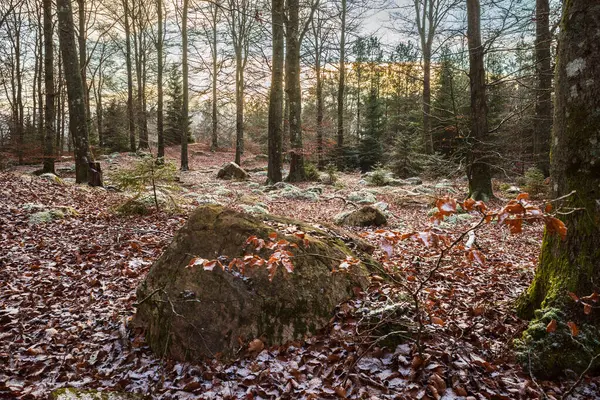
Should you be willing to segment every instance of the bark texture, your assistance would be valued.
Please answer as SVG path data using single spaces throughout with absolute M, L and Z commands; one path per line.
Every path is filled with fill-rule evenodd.
M 52 11 L 52 0 L 43 0 L 43 22 L 44 44 L 44 86 L 45 90 L 44 131 L 44 152 L 43 171 L 46 173 L 55 173 L 54 162 L 55 154 L 54 150 L 55 130 L 54 100 L 55 96 L 54 91 L 54 55 L 53 34 Z
M 286 69 L 285 73 L 286 85 L 286 89 L 289 105 L 289 118 L 290 140 L 290 170 L 287 180 L 290 182 L 296 182 L 305 181 L 306 177 L 304 169 L 304 162 L 302 132 L 301 119 L 301 98 L 300 75 L 300 45 L 299 18 L 299 0 L 289 0 L 287 5 L 288 7 L 288 16 L 286 36 Z
M 535 43 L 537 86 L 536 91 L 535 118 L 533 144 L 534 161 L 537 167 L 543 171 L 546 176 L 549 174 L 550 154 L 550 140 L 552 125 L 552 102 L 551 98 L 552 84 L 551 49 L 551 44 L 552 40 L 550 31 L 549 18 L 550 9 L 549 0 L 536 0 L 536 39 Z
M 72 135 L 75 153 L 76 175 L 76 183 L 87 183 L 89 178 L 89 164 L 92 160 L 89 151 L 88 133 L 84 97 L 84 90 L 78 58 L 71 4 L 70 0 L 57 0 L 57 7 L 59 38 L 60 47 L 63 63 L 64 73 L 67 89 L 69 116 L 69 129 Z
M 189 5 L 189 0 L 184 0 L 183 4 L 182 27 L 182 62 L 183 84 L 183 99 L 182 122 L 183 120 L 181 143 L 181 163 L 180 170 L 185 171 L 189 170 L 188 163 L 188 150 L 189 128 L 189 87 L 188 46 L 187 18 Z
M 271 83 L 269 101 L 268 132 L 268 180 L 273 183 L 282 181 L 282 175 L 281 171 L 282 163 L 282 126 L 283 94 L 284 40 L 283 16 L 284 8 L 284 0 L 272 0 L 272 42 L 273 54 Z
M 467 33 L 468 39 L 470 72 L 471 130 L 470 139 L 471 143 L 467 166 L 467 173 L 469 184 L 469 197 L 478 200 L 487 200 L 493 197 L 489 162 L 485 147 L 488 134 L 486 91 L 484 60 L 484 48 L 482 44 L 480 27 L 481 17 L 480 0 L 467 0 L 468 29 Z
M 345 39 L 347 4 L 346 0 L 341 0 L 341 16 L 340 39 L 339 77 L 337 99 L 337 165 L 340 170 L 344 168 L 343 150 L 344 144 L 344 105 L 345 83 L 345 51 L 346 41 Z
M 567 369 L 581 371 L 587 366 L 592 356 L 600 352 L 599 332 L 600 316 L 596 308 L 586 315 L 581 304 L 575 302 L 567 295 L 570 291 L 581 297 L 600 291 L 600 130 L 600 39 L 600 4 L 582 0 L 567 0 L 564 5 L 559 44 L 556 78 L 556 92 L 550 168 L 554 195 L 558 197 L 574 192 L 559 204 L 575 210 L 559 217 L 569 230 L 564 241 L 557 234 L 545 233 L 539 263 L 534 280 L 528 290 L 519 301 L 518 308 L 520 315 L 527 318 L 535 317 L 523 337 L 522 343 L 535 351 L 534 370 L 544 376 L 556 375 Z M 580 330 L 576 342 L 569 337 L 561 342 L 559 337 L 549 337 L 541 327 L 551 317 L 559 321 L 557 332 L 568 332 L 565 322 L 574 321 Z

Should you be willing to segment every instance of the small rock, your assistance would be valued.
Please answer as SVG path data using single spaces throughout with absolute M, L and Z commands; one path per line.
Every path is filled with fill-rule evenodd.
M 507 193 L 512 194 L 518 194 L 522 191 L 521 190 L 519 187 L 512 185 L 514 186 L 510 186 L 506 191 Z
M 50 397 L 51 400 L 137 400 L 141 400 L 143 397 L 139 395 L 123 392 L 114 392 L 68 388 L 60 388 L 62 389 L 57 389 L 51 392 Z
M 389 204 L 385 202 L 378 202 L 374 204 L 373 203 L 373 208 L 374 207 L 378 209 L 383 212 L 387 211 L 389 207 Z
M 376 207 L 367 205 L 355 210 L 338 214 L 333 218 L 336 225 L 359 226 L 363 227 L 368 226 L 379 226 L 387 224 L 387 217 Z
M 63 183 L 62 179 L 60 178 L 56 175 L 52 173 L 44 173 L 39 176 L 39 177 L 46 180 L 54 183 L 61 184 Z
M 233 162 L 230 162 L 223 165 L 217 174 L 217 179 L 229 179 L 244 180 L 248 178 L 248 173 L 237 164 Z
M 356 192 L 352 192 L 348 194 L 347 198 L 349 201 L 359 203 L 359 204 L 374 203 L 377 201 L 375 196 L 371 193 L 364 190 L 363 190 Z
M 239 206 L 244 210 L 244 212 L 255 215 L 258 214 L 268 214 L 268 209 L 258 204 L 254 205 L 243 205 Z
M 405 180 L 405 181 L 412 185 L 421 185 L 422 183 L 422 182 L 421 178 L 417 177 L 410 177 L 406 179 Z

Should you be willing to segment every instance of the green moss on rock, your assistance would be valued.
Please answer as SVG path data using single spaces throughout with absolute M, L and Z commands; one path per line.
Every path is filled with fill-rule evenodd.
M 162 256 L 152 267 L 146 278 L 138 288 L 137 297 L 140 302 L 135 322 L 146 329 L 146 339 L 155 353 L 181 360 L 190 360 L 221 355 L 225 358 L 235 356 L 241 343 L 260 337 L 267 345 L 280 344 L 313 334 L 328 323 L 337 305 L 353 296 L 353 287 L 366 288 L 368 271 L 364 266 L 356 267 L 350 274 L 330 273 L 348 255 L 362 257 L 370 266 L 375 262 L 361 250 L 370 247 L 359 240 L 353 239 L 356 251 L 351 250 L 343 241 L 350 237 L 325 227 L 315 227 L 298 221 L 266 215 L 253 216 L 212 205 L 197 208 Z M 272 231 L 298 245 L 293 258 L 294 270 L 290 275 L 280 266 L 271 283 L 266 268 L 247 270 L 245 275 L 216 267 L 213 271 L 206 271 L 202 267 L 186 268 L 193 256 L 211 260 L 223 256 L 229 259 L 243 255 L 246 239 L 252 235 L 266 239 Z M 305 232 L 309 247 L 304 247 L 296 236 L 289 234 L 296 229 Z M 267 258 L 271 252 L 262 250 L 261 255 Z

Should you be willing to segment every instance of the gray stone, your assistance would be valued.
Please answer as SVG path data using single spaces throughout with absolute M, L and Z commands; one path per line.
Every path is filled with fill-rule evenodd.
M 359 203 L 359 204 L 374 203 L 377 201 L 375 196 L 371 193 L 367 191 L 363 190 L 355 192 L 353 192 L 349 193 L 347 197 L 348 201 Z
M 72 388 L 60 388 L 62 389 L 57 389 L 51 392 L 50 397 L 51 400 L 142 400 L 143 396 L 122 392 L 114 392 L 91 390 Z
M 385 202 L 378 202 L 374 204 L 373 203 L 373 208 L 374 207 L 378 209 L 383 212 L 387 211 L 389 207 L 389 204 Z
M 40 178 L 54 183 L 61 184 L 63 183 L 62 179 L 56 175 L 52 173 L 44 173 L 39 176 Z
M 420 185 L 423 183 L 421 179 L 422 178 L 416 177 L 408 177 L 410 178 L 406 178 L 405 181 L 412 185 Z
M 358 226 L 362 227 L 371 226 L 381 226 L 387 224 L 387 218 L 380 209 L 376 208 L 377 207 L 367 205 L 356 210 L 340 213 L 333 218 L 336 225 L 345 226 Z
M 147 276 L 137 289 L 138 306 L 133 325 L 144 327 L 146 341 L 157 354 L 179 360 L 195 360 L 220 353 L 225 360 L 239 356 L 240 340 L 246 343 L 260 337 L 266 346 L 280 345 L 288 341 L 301 339 L 316 332 L 328 324 L 337 306 L 353 296 L 353 287 L 367 287 L 368 272 L 362 264 L 351 267 L 350 273 L 331 274 L 331 270 L 350 254 L 363 260 L 372 262 L 369 256 L 359 250 L 351 251 L 340 238 L 349 237 L 341 232 L 331 234 L 326 230 L 297 221 L 266 215 L 254 216 L 215 206 L 204 206 L 191 214 L 187 223 L 175 236 L 173 241 L 151 268 Z M 291 251 L 299 256 L 292 258 L 293 272 L 289 273 L 280 264 L 269 281 L 269 271 L 264 267 L 246 267 L 245 274 L 216 266 L 211 270 L 206 270 L 200 265 L 186 268 L 193 257 L 212 260 L 222 257 L 227 260 L 244 255 L 245 242 L 252 235 L 266 240 L 274 231 L 281 238 L 299 245 Z M 295 229 L 303 231 L 310 245 L 306 248 L 300 239 L 288 232 Z M 364 241 L 358 240 L 354 242 L 357 249 L 366 249 Z M 272 252 L 264 250 L 259 254 L 268 258 Z
M 237 164 L 233 162 L 228 162 L 223 165 L 217 174 L 217 179 L 229 179 L 244 180 L 248 178 L 248 173 Z

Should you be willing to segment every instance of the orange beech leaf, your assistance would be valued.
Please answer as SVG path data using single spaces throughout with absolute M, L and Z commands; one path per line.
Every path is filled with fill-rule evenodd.
M 571 331 L 572 336 L 577 336 L 579 332 L 579 330 L 577 326 L 574 322 L 570 321 L 566 323 L 569 327 Z
M 582 303 L 584 304 L 584 314 L 588 315 L 590 314 L 592 310 L 592 306 L 586 303 Z
M 463 202 L 461 206 L 466 211 L 472 211 L 473 209 L 473 207 L 476 203 L 475 199 L 469 198 Z
M 269 239 L 274 241 L 277 237 L 277 233 L 275 232 L 273 232 L 269 234 Z
M 431 318 L 432 323 L 442 326 L 446 325 L 445 324 L 444 320 L 438 317 L 434 316 Z
M 407 276 L 407 280 L 412 282 L 416 281 L 416 277 L 412 275 L 408 275 L 410 276 Z
M 204 265 L 207 260 L 204 259 L 199 257 L 193 257 L 185 268 L 191 268 L 196 266 L 200 266 Z
M 505 206 L 503 210 L 508 213 L 511 214 L 520 214 L 525 213 L 525 209 L 521 203 L 514 202 L 510 202 Z
M 552 319 L 548 324 L 546 328 L 546 332 L 551 333 L 555 331 L 557 327 L 557 321 L 554 319 Z
M 545 206 L 545 210 L 544 208 L 545 213 L 549 213 L 551 212 L 553 208 L 551 204 L 549 203 L 548 202 Z
M 595 303 L 597 302 L 599 297 L 597 293 L 594 291 L 591 295 L 583 297 L 580 299 L 587 301 L 591 301 Z
M 568 294 L 575 302 L 579 302 L 580 300 L 577 295 L 572 292 L 568 292 Z
M 209 261 L 205 263 L 204 264 L 204 270 L 211 271 L 212 271 L 217 264 L 217 260 L 211 260 L 213 261 Z
M 547 217 L 546 220 L 546 227 L 549 233 L 558 233 L 561 237 L 563 241 L 566 237 L 567 232 L 567 228 L 565 224 L 560 220 L 554 217 Z
M 446 216 L 454 214 L 456 211 L 456 200 L 448 197 L 443 198 L 439 199 L 436 202 L 436 206 L 438 209 L 441 215 Z
M 511 234 L 516 234 L 522 232 L 522 219 L 520 218 L 510 218 L 504 220 L 504 224 L 508 226 Z
M 516 198 L 517 201 L 524 200 L 528 200 L 529 198 L 529 194 L 527 193 L 520 193 Z
M 253 353 L 257 353 L 261 352 L 264 348 L 264 343 L 258 338 L 251 341 L 248 346 L 248 351 Z
M 298 231 L 294 233 L 295 236 L 301 239 L 304 239 L 305 235 L 305 233 L 301 231 Z

